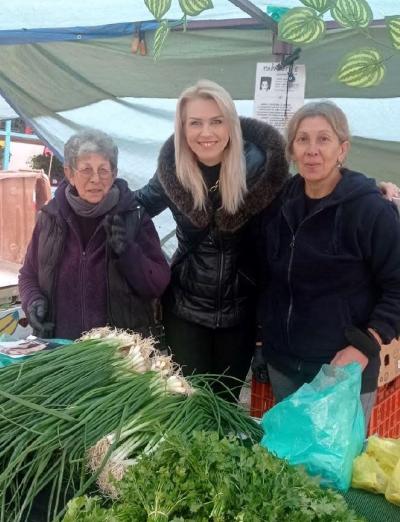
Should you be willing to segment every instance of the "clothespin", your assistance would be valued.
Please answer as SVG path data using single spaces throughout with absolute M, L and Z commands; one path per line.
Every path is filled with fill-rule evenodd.
M 133 36 L 131 44 L 131 53 L 136 55 L 139 51 L 140 56 L 146 56 L 147 54 L 147 48 L 145 40 L 145 32 L 141 29 L 140 24 L 137 28 L 136 26 Z
M 147 54 L 147 48 L 145 38 L 145 32 L 140 30 L 139 31 L 139 51 L 141 56 L 146 56 Z
M 278 70 L 281 70 L 288 66 L 289 67 L 288 74 L 288 81 L 292 83 L 295 79 L 295 75 L 294 77 L 293 70 L 294 62 L 299 58 L 301 50 L 302 49 L 298 47 L 293 50 L 293 52 L 286 56 L 287 57 L 282 58 L 281 63 L 277 66 Z
M 132 54 L 136 54 L 138 52 L 139 48 L 140 39 L 139 38 L 139 30 L 136 26 L 135 28 L 131 44 L 131 52 Z

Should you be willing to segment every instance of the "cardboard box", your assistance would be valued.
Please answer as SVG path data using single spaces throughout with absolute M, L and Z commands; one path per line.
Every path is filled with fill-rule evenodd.
M 378 380 L 378 386 L 382 386 L 394 380 L 398 376 L 400 375 L 400 340 L 394 340 L 388 345 L 382 345 L 380 356 L 381 356 L 381 367 Z

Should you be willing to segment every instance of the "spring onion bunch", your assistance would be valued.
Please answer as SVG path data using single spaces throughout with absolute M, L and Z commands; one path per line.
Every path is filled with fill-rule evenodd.
M 260 439 L 260 428 L 235 406 L 214 395 L 206 378 L 184 379 L 170 357 L 158 354 L 151 339 L 143 339 L 140 335 L 107 329 L 97 329 L 84 336 L 77 343 L 49 352 L 40 353 L 18 365 L 12 365 L 0 371 L 0 522 L 20 522 L 26 520 L 35 498 L 43 489 L 48 492 L 48 520 L 52 520 L 61 512 L 68 498 L 76 494 L 83 495 L 94 478 L 107 494 L 113 496 L 118 494 L 115 483 L 141 455 L 154 452 L 167 433 L 173 430 L 189 435 L 195 430 L 215 430 L 221 434 L 241 432 L 254 441 Z M 94 474 L 93 479 L 87 478 L 89 468 Z
M 261 439 L 260 427 L 249 418 L 242 410 L 213 393 L 210 384 L 211 379 L 206 376 L 196 376 L 190 378 L 190 393 L 183 393 L 168 405 L 163 405 L 160 401 L 156 400 L 127 423 L 123 427 L 119 435 L 112 433 L 103 438 L 93 447 L 88 452 L 88 460 L 91 471 L 95 473 L 104 461 L 105 455 L 109 452 L 109 458 L 98 479 L 98 485 L 103 494 L 112 498 L 119 497 L 119 492 L 117 482 L 122 479 L 127 469 L 138 462 L 142 456 L 156 452 L 159 445 L 169 432 L 177 432 L 189 438 L 194 431 L 216 431 L 221 437 L 228 434 L 239 435 L 253 443 Z M 114 448 L 110 451 L 112 444 Z

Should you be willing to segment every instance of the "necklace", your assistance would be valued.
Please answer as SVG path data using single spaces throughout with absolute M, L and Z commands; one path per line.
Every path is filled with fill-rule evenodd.
M 211 186 L 208 190 L 210 192 L 216 192 L 214 191 L 218 190 L 219 186 L 219 179 L 218 179 L 215 184 Z

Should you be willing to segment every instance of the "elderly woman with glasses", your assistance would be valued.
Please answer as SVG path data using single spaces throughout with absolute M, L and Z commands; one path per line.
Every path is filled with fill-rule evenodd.
M 159 238 L 150 217 L 138 203 L 125 180 L 117 178 L 118 150 L 112 139 L 100 130 L 88 129 L 74 135 L 66 142 L 64 150 L 64 168 L 66 178 L 56 191 L 55 196 L 40 212 L 19 278 L 19 284 L 22 306 L 35 334 L 47 338 L 52 337 L 74 339 L 91 328 L 107 325 L 134 330 L 148 335 L 153 316 L 153 299 L 161 295 L 169 282 L 170 275 L 168 265 L 161 250 Z

